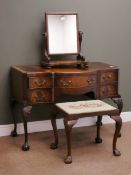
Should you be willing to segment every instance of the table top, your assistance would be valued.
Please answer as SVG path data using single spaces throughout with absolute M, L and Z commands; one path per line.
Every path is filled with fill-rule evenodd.
M 73 73 L 71 74 L 76 73 L 74 74 L 79 73 L 79 74 L 81 73 L 85 73 L 89 72 L 87 73 L 94 71 L 103 70 L 118 69 L 118 67 L 113 65 L 108 64 L 100 62 L 89 62 L 89 66 L 88 69 L 82 69 L 74 67 L 61 67 L 55 68 L 57 67 L 53 68 L 47 68 L 37 65 L 31 66 L 33 65 L 19 66 L 13 66 L 12 68 L 24 74 L 45 73 L 50 74 L 55 73 L 59 74 L 60 72 L 60 74 L 69 73 Z

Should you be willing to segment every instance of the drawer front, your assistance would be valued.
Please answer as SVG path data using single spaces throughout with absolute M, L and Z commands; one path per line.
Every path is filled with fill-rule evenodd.
M 67 77 L 69 76 L 65 77 L 57 77 L 56 81 L 55 82 L 55 87 L 62 88 L 77 88 L 89 86 L 93 86 L 96 85 L 96 75 L 92 74 L 94 75 L 80 76 L 73 76 Z
M 108 97 L 112 97 L 117 96 L 118 87 L 116 83 L 114 86 L 114 83 L 113 85 L 101 86 L 100 89 L 100 97 L 103 98 Z
M 35 90 L 29 90 L 28 93 L 28 101 L 33 104 L 38 103 L 36 104 L 41 103 L 47 103 L 52 102 L 52 89 L 37 89 Z
M 100 73 L 100 83 L 103 84 L 113 82 L 118 81 L 118 71 L 114 70 L 110 71 L 108 71 L 104 72 L 104 71 Z
M 52 87 L 52 77 L 50 76 L 38 76 L 36 77 L 29 77 L 29 83 L 28 83 L 29 85 L 29 89 L 44 88 L 48 88 Z

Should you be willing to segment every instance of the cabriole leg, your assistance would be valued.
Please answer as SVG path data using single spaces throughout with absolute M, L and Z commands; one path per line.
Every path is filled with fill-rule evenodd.
M 56 122 L 57 113 L 55 112 L 53 112 L 51 120 L 52 125 L 54 134 L 54 139 L 55 139 L 53 143 L 51 143 L 50 147 L 51 149 L 55 149 L 58 148 L 58 134 Z
M 119 110 L 119 116 L 123 108 L 123 101 L 120 95 L 119 95 L 116 97 L 112 98 L 113 102 L 116 103 L 117 106 Z M 118 137 L 121 137 L 121 133 L 119 133 Z
M 13 116 L 14 128 L 11 132 L 11 136 L 14 137 L 18 136 L 17 135 L 17 125 L 16 118 L 14 113 L 14 109 L 16 104 L 16 100 L 12 99 L 11 100 L 10 104 L 11 108 L 12 116 Z
M 119 156 L 122 154 L 120 152 L 116 147 L 117 138 L 120 133 L 120 132 L 122 125 L 122 120 L 120 116 L 110 116 L 116 123 L 115 127 L 115 131 L 113 139 L 113 153 L 115 156 Z
M 27 123 L 27 119 L 29 116 L 31 112 L 32 106 L 24 106 L 22 109 L 22 116 L 24 128 L 25 140 L 23 145 L 22 146 L 22 150 L 25 151 L 29 150 L 30 148 L 29 144 L 28 143 L 28 132 Z
M 67 144 L 67 155 L 65 157 L 64 161 L 67 165 L 68 164 L 72 163 L 71 148 L 71 133 L 72 127 L 76 124 L 77 120 L 73 120 L 69 121 L 65 119 L 64 118 L 64 123 L 66 136 Z

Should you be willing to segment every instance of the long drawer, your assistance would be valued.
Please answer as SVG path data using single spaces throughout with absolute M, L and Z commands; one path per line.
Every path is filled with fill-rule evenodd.
M 60 76 L 56 78 L 55 85 L 56 88 L 77 88 L 89 86 L 93 86 L 95 85 L 97 80 L 96 78 L 96 74 L 88 74 L 90 75 L 86 75 L 82 76 L 84 75 L 78 76 Z

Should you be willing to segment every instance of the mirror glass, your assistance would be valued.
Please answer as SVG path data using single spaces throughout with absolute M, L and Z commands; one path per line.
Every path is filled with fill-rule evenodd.
M 48 53 L 49 55 L 66 54 L 77 54 L 79 45 L 78 42 L 78 29 L 77 14 L 73 14 L 46 14 L 46 20 L 47 26 L 46 24 L 47 30 L 47 47 Z

